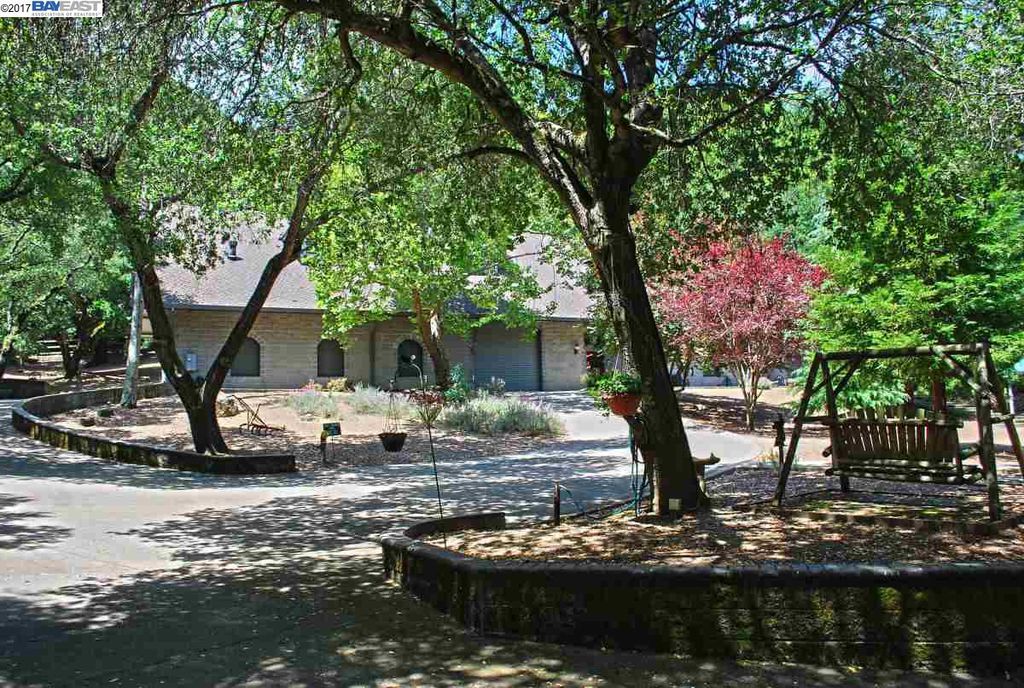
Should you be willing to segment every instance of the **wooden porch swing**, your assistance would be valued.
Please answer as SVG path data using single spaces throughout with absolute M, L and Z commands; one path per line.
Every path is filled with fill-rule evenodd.
M 849 491 L 851 478 L 960 485 L 985 481 L 987 491 L 989 520 L 997 522 L 1001 517 L 992 425 L 1001 422 L 1005 423 L 1015 456 L 1024 476 L 1024 450 L 1001 386 L 992 382 L 998 378 L 987 343 L 977 343 L 825 353 L 816 353 L 811 363 L 793 428 L 791 440 L 781 468 L 775 495 L 776 503 L 781 507 L 803 425 L 808 422 L 817 422 L 828 427 L 831 443 L 825 454 L 831 457 L 832 465 L 825 474 L 839 476 L 842 491 Z M 958 434 L 963 423 L 943 415 L 907 418 L 904 410 L 880 414 L 872 410 L 840 416 L 836 400 L 864 360 L 934 357 L 943 362 L 954 376 L 968 385 L 974 393 L 979 439 L 978 444 L 960 444 Z M 807 416 L 810 399 L 823 389 L 825 394 L 825 415 Z M 964 461 L 976 455 L 980 465 L 965 465 Z

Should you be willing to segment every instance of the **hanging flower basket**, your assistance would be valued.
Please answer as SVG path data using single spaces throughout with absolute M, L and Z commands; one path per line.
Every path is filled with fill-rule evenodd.
M 407 433 L 403 432 L 382 432 L 378 434 L 385 452 L 395 453 L 401 451 L 407 438 Z
M 588 378 L 587 382 L 588 392 L 600 407 L 618 416 L 631 416 L 637 414 L 641 401 L 641 383 L 639 378 L 632 373 L 616 370 L 598 374 Z
M 391 453 L 395 453 L 401 451 L 407 438 L 407 434 L 401 430 L 401 422 L 396 404 L 396 391 L 394 387 L 394 382 L 393 380 L 389 390 L 389 403 L 382 430 L 378 435 L 385 451 Z
M 637 414 L 641 401 L 641 395 L 637 393 L 620 393 L 616 394 L 606 394 L 601 396 L 611 413 L 620 416 L 632 416 Z

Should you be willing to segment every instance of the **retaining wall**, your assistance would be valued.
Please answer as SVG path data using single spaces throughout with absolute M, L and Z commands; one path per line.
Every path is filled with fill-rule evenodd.
M 23 401 L 12 408 L 12 424 L 19 431 L 33 438 L 59 448 L 71 450 L 111 461 L 216 474 L 269 474 L 296 471 L 295 456 L 290 454 L 238 454 L 222 456 L 212 456 L 186 451 L 150 446 L 142 443 L 112 439 L 78 429 L 66 427 L 46 420 L 47 416 L 78 409 L 115 403 L 120 400 L 121 388 L 106 389 L 72 392 L 37 397 Z M 174 392 L 170 387 L 162 383 L 138 385 L 138 399 L 166 396 Z
M 1024 564 L 954 564 L 930 566 L 820 565 L 790 563 L 744 567 L 675 567 L 586 563 L 484 560 L 449 551 L 413 539 L 435 530 L 427 521 L 401 535 L 382 538 L 385 574 L 421 599 L 480 633 L 596 647 L 684 654 L 704 658 L 736 658 L 831 665 L 848 664 L 886 668 L 926 668 L 946 672 L 963 669 L 991 675 L 1024 667 Z M 472 515 L 460 518 L 474 527 L 495 527 L 495 514 L 486 514 L 474 525 Z
M 0 379 L 0 399 L 22 399 L 46 394 L 49 390 L 49 386 L 47 382 L 43 380 L 11 378 Z

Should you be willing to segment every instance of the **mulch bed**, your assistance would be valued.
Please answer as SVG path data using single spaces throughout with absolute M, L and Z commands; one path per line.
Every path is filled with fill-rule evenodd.
M 220 418 L 225 440 L 234 453 L 290 453 L 295 455 L 298 470 L 305 473 L 342 468 L 431 462 L 427 431 L 414 422 L 406 422 L 402 428 L 409 434 L 401 453 L 385 452 L 378 437 L 382 419 L 373 416 L 361 419 L 351 416 L 342 419 L 343 434 L 333 439 L 327 449 L 327 464 L 323 462 L 318 435 L 320 419 L 304 424 L 293 422 L 282 430 L 256 435 L 240 429 L 245 413 Z M 51 421 L 114 439 L 127 440 L 180 450 L 192 450 L 193 446 L 184 412 L 175 396 L 142 400 L 134 410 L 110 406 L 112 415 L 97 418 L 96 408 L 81 409 L 53 416 Z M 541 438 L 510 434 L 499 438 L 465 434 L 443 429 L 434 429 L 436 460 L 446 463 L 476 459 L 501 454 L 507 455 L 557 449 L 564 438 Z M 280 407 L 286 394 L 266 395 L 272 402 L 266 404 L 261 412 L 267 422 L 273 426 L 283 421 L 269 414 Z M 81 419 L 89 417 L 94 424 L 81 428 Z
M 582 518 L 569 520 L 556 527 L 549 524 L 498 531 L 464 532 L 447 535 L 448 548 L 487 559 L 512 559 L 606 561 L 641 564 L 700 565 L 734 565 L 786 561 L 814 563 L 932 563 L 954 561 L 1024 561 L 1024 528 L 1016 527 L 988 537 L 966 537 L 950 532 L 923 532 L 914 528 L 821 522 L 792 513 L 745 509 L 750 503 L 770 499 L 775 487 L 777 474 L 769 468 L 743 468 L 708 482 L 715 506 L 707 512 L 670 522 L 642 517 L 637 519 L 630 509 L 601 519 Z M 956 487 L 857 480 L 854 489 L 889 492 L 895 509 L 942 507 L 975 501 L 982 488 L 975 486 Z M 800 494 L 826 489 L 838 489 L 838 481 L 815 471 L 795 471 L 789 480 L 790 501 L 798 501 Z M 1024 509 L 1024 487 L 1018 479 L 1004 483 L 1001 492 L 1004 505 L 1019 512 Z

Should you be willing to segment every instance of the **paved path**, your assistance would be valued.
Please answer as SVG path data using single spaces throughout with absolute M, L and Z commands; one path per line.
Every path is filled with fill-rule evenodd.
M 449 686 L 608 685 L 876 685 L 936 685 L 923 677 L 857 676 L 810 668 L 692 661 L 478 638 L 382 581 L 375 535 L 433 514 L 434 496 L 429 472 L 422 464 L 320 472 L 311 476 L 217 477 L 106 463 L 41 445 L 13 433 L 9 425 L 9 404 L 0 403 L 0 684 L 13 686 L 164 685 L 196 686 L 431 685 Z M 442 467 L 446 502 L 451 510 L 504 509 L 521 516 L 545 513 L 552 480 L 564 480 L 586 501 L 618 497 L 629 487 L 621 420 L 602 418 L 572 395 L 546 397 L 564 415 L 572 437 L 556 455 L 525 455 L 457 462 Z M 757 449 L 741 437 L 695 432 L 690 433 L 697 453 L 712 449 L 733 462 Z

